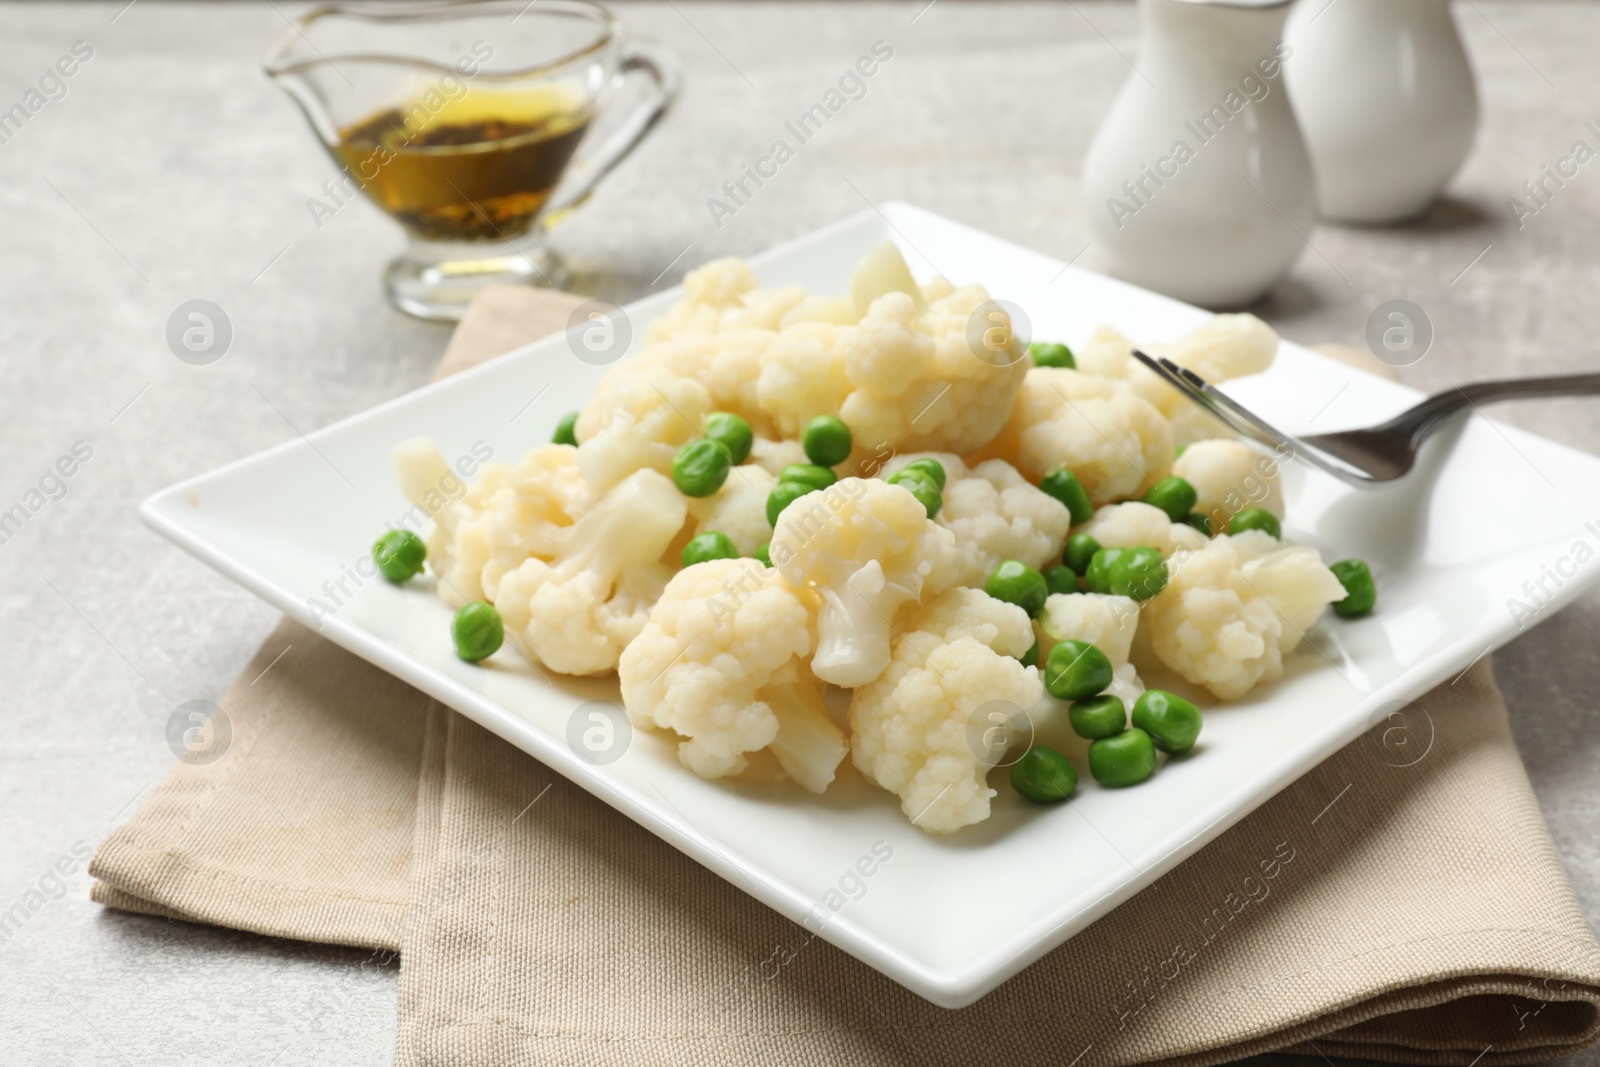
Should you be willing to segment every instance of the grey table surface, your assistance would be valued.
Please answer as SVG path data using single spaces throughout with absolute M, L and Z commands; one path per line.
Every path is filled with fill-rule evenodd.
M 376 277 L 401 242 L 396 228 L 363 203 L 315 225 L 306 203 L 335 172 L 287 101 L 258 71 L 258 59 L 295 9 L 279 4 L 116 3 L 0 5 L 0 108 L 10 107 L 80 40 L 93 55 L 0 151 L 0 359 L 4 365 L 0 510 L 17 502 L 79 440 L 94 451 L 66 488 L 0 549 L 0 659 L 5 727 L 0 736 L 0 911 L 41 883 L 58 859 L 91 849 L 175 762 L 164 733 L 169 714 L 186 699 L 216 699 L 275 622 L 275 611 L 142 528 L 134 508 L 151 491 L 344 417 L 425 382 L 449 332 L 386 307 Z M 888 198 L 904 199 L 1066 259 L 1089 243 L 1076 178 L 1086 144 L 1137 50 L 1137 13 L 1124 3 L 617 4 L 625 19 L 681 52 L 688 72 L 680 105 L 649 142 L 555 238 L 591 292 L 621 300 L 676 282 L 686 267 L 717 254 L 752 253 Z M 1318 228 L 1290 277 L 1257 311 L 1294 341 L 1360 343 L 1371 309 L 1393 297 L 1421 304 L 1438 332 L 1432 353 L 1403 376 L 1424 389 L 1482 376 L 1593 367 L 1600 284 L 1600 177 L 1586 168 L 1520 230 L 1505 202 L 1600 119 L 1600 6 L 1471 0 L 1456 11 L 1481 77 L 1486 113 L 1480 141 L 1448 197 L 1420 222 L 1394 229 Z M 0 1063 L 384 1064 L 392 1050 L 396 966 L 384 957 L 108 912 L 89 902 L 83 864 L 0 948 Z M 1600 918 L 1600 794 L 1593 694 L 1600 685 L 1600 594 L 1591 593 L 1494 657 L 1520 748 L 1561 856 L 1587 915 Z M 704 201 L 877 39 L 896 49 L 865 99 L 848 108 L 735 217 L 715 226 Z M 179 363 L 164 341 L 169 314 L 194 297 L 219 303 L 235 330 L 229 355 L 208 368 Z M 1595 404 L 1564 399 L 1504 408 L 1499 416 L 1584 450 L 1600 451 Z M 1515 486 L 1486 486 L 1485 511 L 1515 504 Z

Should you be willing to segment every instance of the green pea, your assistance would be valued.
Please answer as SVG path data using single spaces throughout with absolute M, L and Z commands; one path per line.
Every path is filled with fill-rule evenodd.
M 1068 710 L 1068 718 L 1073 731 L 1085 739 L 1096 740 L 1115 736 L 1123 731 L 1128 724 L 1126 707 L 1119 697 L 1108 693 L 1074 702 Z
M 1165 588 L 1169 576 L 1166 561 L 1157 549 L 1145 545 L 1123 550 L 1111 564 L 1108 571 L 1108 589 L 1113 595 L 1126 596 L 1141 601 L 1154 597 Z
M 1075 369 L 1076 365 L 1074 356 L 1069 347 L 1063 343 L 1045 342 L 1032 342 L 1028 350 L 1035 366 Z
M 769 495 L 766 506 L 766 513 L 770 524 L 776 527 L 780 515 L 793 501 L 811 493 L 817 491 L 816 487 L 805 483 L 785 481 L 780 480 Z
M 1067 506 L 1071 514 L 1071 525 L 1078 525 L 1092 517 L 1094 510 L 1086 490 L 1072 472 L 1063 465 L 1048 473 L 1040 483 L 1040 489 Z
M 803 450 L 811 462 L 820 466 L 831 467 L 843 462 L 849 457 L 853 445 L 851 431 L 839 418 L 824 415 L 812 419 L 804 429 L 802 437 Z
M 1150 735 L 1135 726 L 1115 736 L 1092 741 L 1088 752 L 1090 773 L 1100 785 L 1113 788 L 1135 785 L 1148 779 L 1155 770 L 1155 749 Z
M 1210 522 L 1207 516 L 1198 512 L 1190 512 L 1179 521 L 1197 530 L 1208 537 L 1212 536 L 1212 532 Z
M 713 560 L 738 558 L 739 554 L 731 539 L 722 531 L 708 531 L 691 539 L 684 547 L 681 553 L 681 564 L 685 567 Z
M 672 466 L 672 478 L 678 489 L 686 496 L 701 497 L 712 495 L 724 484 L 732 466 L 728 454 L 719 443 L 708 438 L 700 438 L 683 446 L 674 459 Z
M 1203 719 L 1197 706 L 1165 690 L 1151 689 L 1143 693 L 1135 702 L 1131 717 L 1132 725 L 1146 732 L 1161 751 L 1175 755 L 1186 753 L 1193 747 L 1201 731 Z
M 1372 610 L 1375 604 L 1377 593 L 1374 579 L 1369 567 L 1363 560 L 1349 559 L 1332 564 L 1330 568 L 1346 590 L 1346 597 L 1332 605 L 1334 611 L 1342 617 L 1353 617 L 1366 614 Z
M 753 431 L 748 421 L 738 415 L 726 412 L 714 412 L 707 416 L 705 432 L 706 437 L 722 445 L 733 465 L 743 464 L 749 455 L 753 444 Z
M 999 565 L 987 580 L 985 590 L 991 597 L 1019 606 L 1031 617 L 1037 615 L 1043 608 L 1049 592 L 1045 578 L 1035 569 L 1017 560 L 1006 560 Z
M 1112 667 L 1104 653 L 1091 643 L 1073 639 L 1059 641 L 1052 647 L 1046 659 L 1045 686 L 1052 696 L 1064 701 L 1079 701 L 1097 695 L 1110 685 L 1113 679 Z
M 469 662 L 481 661 L 491 655 L 502 646 L 504 635 L 504 627 L 500 614 L 491 604 L 481 601 L 475 601 L 465 605 L 456 612 L 452 622 L 452 636 L 458 657 Z
M 908 462 L 902 470 L 918 470 L 926 473 L 937 485 L 941 492 L 947 487 L 947 473 L 943 465 L 937 460 L 930 458 L 922 458 Z
M 942 507 L 942 494 L 936 482 L 924 471 L 907 468 L 897 472 L 885 479 L 888 483 L 898 485 L 911 493 L 922 503 L 930 520 L 936 517 Z
M 826 467 L 810 464 L 790 464 L 785 466 L 779 476 L 779 481 L 788 481 L 802 483 L 817 489 L 825 489 L 837 482 L 837 477 L 832 470 Z
M 1141 498 L 1142 502 L 1158 507 L 1174 522 L 1181 522 L 1196 505 L 1198 498 L 1197 492 L 1193 485 L 1181 477 L 1173 476 L 1161 480 L 1147 490 Z
M 579 412 L 574 411 L 567 414 L 558 422 L 552 437 L 552 443 L 576 446 L 575 425 L 579 417 Z
M 1126 550 L 1118 547 L 1095 550 L 1083 573 L 1087 590 L 1094 593 L 1106 594 L 1110 592 L 1109 572 L 1112 565 Z
M 1279 520 L 1271 513 L 1263 508 L 1251 507 L 1239 511 L 1228 524 L 1228 534 L 1235 535 L 1251 529 L 1264 531 L 1276 539 L 1281 539 L 1281 526 Z
M 404 582 L 421 571 L 427 554 L 426 546 L 419 536 L 408 530 L 390 530 L 375 541 L 372 547 L 372 558 L 385 578 L 396 583 Z
M 1015 791 L 1028 800 L 1042 804 L 1057 803 L 1066 799 L 1075 791 L 1078 781 L 1077 771 L 1059 751 L 1044 745 L 1033 745 L 1010 768 L 1010 782 Z
M 770 569 L 773 565 L 770 554 L 770 542 L 759 547 L 755 552 L 753 557 Z
M 1077 574 L 1081 575 L 1085 574 L 1095 553 L 1099 552 L 1102 546 L 1094 537 L 1086 533 L 1081 532 L 1070 535 L 1066 543 L 1062 562 Z
M 1022 656 L 1020 661 L 1023 666 L 1028 667 L 1035 667 L 1038 665 L 1039 649 L 1039 643 L 1036 637 L 1029 650 Z
M 1042 573 L 1044 577 L 1050 594 L 1069 594 L 1078 592 L 1079 575 L 1066 566 L 1056 565 L 1045 568 Z

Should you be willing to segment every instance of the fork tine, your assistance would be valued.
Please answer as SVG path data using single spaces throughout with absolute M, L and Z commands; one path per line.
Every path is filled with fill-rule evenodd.
M 1323 453 L 1300 439 L 1279 430 L 1237 402 L 1193 371 L 1164 357 L 1156 359 L 1134 348 L 1133 355 L 1160 377 L 1235 431 L 1276 452 L 1287 449 L 1290 456 L 1296 456 L 1348 483 L 1359 486 L 1370 485 L 1373 480 L 1370 475 Z
M 1149 369 L 1169 384 L 1196 399 L 1187 383 L 1182 378 L 1171 371 L 1166 364 L 1171 361 L 1157 360 L 1137 348 L 1133 348 L 1130 353 Z
M 1203 378 L 1165 357 L 1154 358 L 1136 348 L 1131 352 L 1139 361 L 1193 402 L 1205 409 L 1234 430 L 1274 449 L 1284 442 L 1283 437 L 1264 424 L 1258 425 L 1246 411 L 1242 417 L 1229 408 L 1222 407 L 1214 396 L 1206 391 L 1209 387 Z

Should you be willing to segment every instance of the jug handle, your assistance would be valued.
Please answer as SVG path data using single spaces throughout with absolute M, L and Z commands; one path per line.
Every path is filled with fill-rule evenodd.
M 681 69 L 674 52 L 656 42 L 636 40 L 624 45 L 616 76 L 619 81 L 634 75 L 648 80 L 653 86 L 647 96 L 592 155 L 577 162 L 581 175 L 569 188 L 563 188 L 543 214 L 541 225 L 547 229 L 560 223 L 569 213 L 587 200 L 602 179 L 626 157 L 665 114 L 677 96 L 681 79 Z

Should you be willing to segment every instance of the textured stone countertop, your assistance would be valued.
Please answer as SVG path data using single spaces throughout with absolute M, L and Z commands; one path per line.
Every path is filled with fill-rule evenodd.
M 0 149 L 0 361 L 4 365 L 0 507 L 12 505 L 78 440 L 94 449 L 68 488 L 0 549 L 0 666 L 6 727 L 0 756 L 0 909 L 17 901 L 60 857 L 87 852 L 173 764 L 164 723 L 182 701 L 217 698 L 272 626 L 276 612 L 140 526 L 134 508 L 151 491 L 352 414 L 425 382 L 449 332 L 386 307 L 377 275 L 401 242 L 397 229 L 363 203 L 315 225 L 305 202 L 335 173 L 289 102 L 259 71 L 259 58 L 296 8 L 272 4 L 115 3 L 0 5 L 0 111 L 12 105 L 77 41 L 93 49 L 67 86 Z M 752 253 L 888 198 L 903 199 L 1066 259 L 1089 242 L 1076 177 L 1088 141 L 1138 47 L 1135 9 L 1125 3 L 617 4 L 625 19 L 681 51 L 687 76 L 681 104 L 650 141 L 556 237 L 591 292 L 622 300 L 677 281 L 686 267 L 717 254 Z M 1519 231 L 1505 201 L 1600 119 L 1600 5 L 1472 0 L 1457 10 L 1484 87 L 1484 131 L 1449 197 L 1421 222 L 1394 230 L 1319 228 L 1291 276 L 1258 311 L 1291 340 L 1361 344 L 1368 315 L 1382 301 L 1404 297 L 1426 308 L 1438 334 L 1431 354 L 1402 375 L 1422 389 L 1485 376 L 1593 367 L 1600 314 L 1600 170 L 1585 169 Z M 385 1064 L 392 1050 L 396 967 L 366 954 L 110 913 L 89 902 L 81 863 L 66 887 L 0 947 L 0 1064 Z M 1566 868 L 1590 918 L 1600 917 L 1600 731 L 1594 728 L 1600 679 L 1600 594 L 1588 595 L 1494 657 L 1520 747 Z M 742 210 L 716 227 L 704 201 L 877 39 L 893 43 L 894 62 Z M 180 364 L 163 340 L 169 313 L 193 297 L 220 303 L 234 326 L 232 351 L 210 368 Z M 1600 451 L 1595 402 L 1560 400 L 1504 407 L 1496 414 L 1583 450 Z M 1485 486 L 1483 521 L 1515 503 L 1515 486 Z

